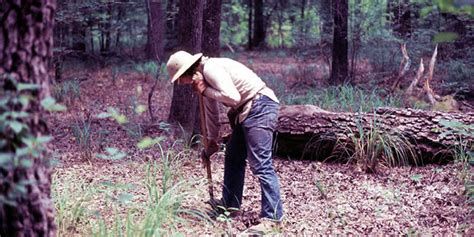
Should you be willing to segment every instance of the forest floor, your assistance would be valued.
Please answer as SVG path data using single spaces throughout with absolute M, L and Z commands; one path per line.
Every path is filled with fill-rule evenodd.
M 182 137 L 180 129 L 166 123 L 172 94 L 172 87 L 167 80 L 160 81 L 153 98 L 156 123 L 150 123 L 148 112 L 139 115 L 131 112 L 130 106 L 137 103 L 147 106 L 147 94 L 153 82 L 150 77 L 137 73 L 121 73 L 112 81 L 112 68 L 105 68 L 95 71 L 81 71 L 89 78 L 80 83 L 80 98 L 67 100 L 68 112 L 52 114 L 48 120 L 54 140 L 50 147 L 57 160 L 53 175 L 53 196 L 58 209 L 60 233 L 65 236 L 87 236 L 101 231 L 100 220 L 104 220 L 109 229 L 120 218 L 124 224 L 131 215 L 136 222 L 143 213 L 143 206 L 147 205 L 149 199 L 150 177 L 156 180 L 158 190 L 165 189 L 164 185 L 170 184 L 163 177 L 171 177 L 176 180 L 185 180 L 189 186 L 182 189 L 192 193 L 182 199 L 184 209 L 201 213 L 209 212 L 207 186 L 204 181 L 205 173 L 198 157 L 198 151 L 179 141 Z M 462 176 L 472 173 L 472 167 L 465 171 L 460 163 L 452 162 L 446 165 L 435 165 L 399 167 L 392 168 L 380 167 L 378 174 L 367 174 L 353 165 L 294 160 L 275 156 L 274 165 L 280 181 L 285 214 L 284 233 L 296 235 L 309 234 L 355 234 L 359 235 L 374 234 L 461 234 L 469 236 L 473 234 L 473 217 Z M 169 227 L 168 233 L 179 232 L 189 235 L 239 233 L 257 221 L 260 208 L 260 190 L 257 180 L 247 168 L 242 213 L 239 217 L 214 220 L 202 219 L 184 214 L 180 224 Z M 223 174 L 223 151 L 211 160 L 216 196 L 220 197 Z M 100 113 L 107 111 L 109 107 L 114 107 L 126 114 L 131 124 L 137 126 L 127 128 L 108 118 L 101 118 Z M 259 73 L 271 72 L 278 73 L 279 65 L 293 63 L 292 59 L 284 63 L 281 58 L 271 63 L 253 59 L 252 66 Z M 161 163 L 162 154 L 170 151 L 184 151 L 184 157 L 173 160 L 169 170 L 154 165 L 154 161 Z M 96 158 L 94 154 L 99 153 L 104 154 L 106 147 L 115 147 L 127 154 L 125 158 L 115 161 Z M 137 149 L 138 137 L 145 136 L 166 138 L 161 143 L 161 149 L 157 146 L 147 149 Z M 77 133 L 87 126 L 90 133 L 87 141 L 78 141 Z M 72 77 L 75 71 L 64 73 Z M 171 176 L 164 174 L 171 169 Z M 136 131 L 132 136 L 130 130 Z M 150 176 L 154 171 L 156 176 Z

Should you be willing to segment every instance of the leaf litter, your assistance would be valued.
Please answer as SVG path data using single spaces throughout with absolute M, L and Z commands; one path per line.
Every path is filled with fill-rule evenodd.
M 377 234 L 456 234 L 471 235 L 473 215 L 466 194 L 466 188 L 459 178 L 459 164 L 433 165 L 410 167 L 382 168 L 378 174 L 367 174 L 350 165 L 312 161 L 291 160 L 275 156 L 274 165 L 279 178 L 285 213 L 284 224 L 284 234 L 302 235 L 307 234 L 354 234 L 358 235 Z M 70 235 L 85 236 L 90 234 L 92 222 L 102 219 L 109 223 L 118 217 L 124 218 L 131 213 L 136 220 L 143 214 L 138 207 L 146 204 L 149 198 L 145 182 L 147 169 L 153 161 L 161 162 L 161 152 L 156 146 L 150 149 L 138 149 L 137 139 L 129 135 L 125 129 L 109 118 L 101 118 L 97 115 L 112 107 L 125 111 L 129 105 L 126 99 L 135 96 L 140 104 L 146 105 L 147 93 L 138 94 L 132 88 L 143 87 L 145 92 L 153 83 L 152 78 L 130 75 L 119 77 L 113 86 L 110 80 L 110 69 L 103 69 L 94 74 L 91 79 L 81 83 L 81 98 L 68 105 L 68 112 L 49 115 L 49 126 L 54 139 L 49 148 L 60 163 L 54 167 L 53 180 L 56 193 L 61 195 L 72 194 L 65 184 L 82 184 L 82 197 L 89 192 L 90 196 L 85 202 L 88 217 L 74 224 L 74 228 L 67 229 Z M 166 138 L 160 143 L 165 150 L 173 146 L 175 150 L 187 150 L 186 156 L 172 172 L 192 183 L 193 195 L 184 200 L 184 207 L 204 213 L 209 212 L 207 186 L 204 178 L 205 174 L 196 149 L 187 149 L 185 144 L 174 142 L 181 138 L 180 129 L 169 125 L 165 126 L 171 101 L 172 87 L 163 79 L 153 97 L 156 122 L 150 123 L 147 111 L 133 119 L 143 127 L 143 135 Z M 171 230 L 189 235 L 206 234 L 239 233 L 257 221 L 260 210 L 260 188 L 257 180 L 247 168 L 243 202 L 240 215 L 226 222 L 198 220 L 194 217 L 183 213 L 183 218 L 194 224 L 180 224 Z M 105 153 L 107 147 L 113 147 L 127 154 L 125 158 L 117 161 L 103 160 L 96 157 L 84 158 L 71 131 L 75 117 L 90 112 L 93 116 L 91 123 L 91 150 L 95 153 Z M 223 151 L 211 160 L 216 196 L 220 197 L 223 174 Z M 163 187 L 162 169 L 156 169 L 157 187 Z

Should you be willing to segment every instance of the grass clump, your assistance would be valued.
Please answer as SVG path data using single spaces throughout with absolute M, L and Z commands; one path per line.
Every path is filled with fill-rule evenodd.
M 81 91 L 80 84 L 78 80 L 67 80 L 65 81 L 57 84 L 53 87 L 52 94 L 55 99 L 59 102 L 64 102 L 68 105 L 72 105 L 76 100 L 80 100 L 81 96 Z
M 82 157 L 86 159 L 86 160 L 90 160 L 92 156 L 92 137 L 91 120 L 91 116 L 92 115 L 88 114 L 86 116 L 82 115 L 78 117 L 76 117 L 73 125 L 72 126 L 72 133 L 77 144 Z
M 349 139 L 346 141 L 338 141 L 337 147 L 343 149 L 343 154 L 348 154 L 348 161 L 356 163 L 361 169 L 369 173 L 377 173 L 377 167 L 381 164 L 392 167 L 402 165 L 406 165 L 411 162 L 417 163 L 417 155 L 406 137 L 401 134 L 393 134 L 383 129 L 381 121 L 378 121 L 375 117 L 367 122 L 362 118 L 358 118 L 356 121 L 356 126 L 353 128 L 348 128 L 346 133 Z
M 65 236 L 69 233 L 80 231 L 78 227 L 88 225 L 88 216 L 91 212 L 88 208 L 88 204 L 92 199 L 95 192 L 93 188 L 88 184 L 86 184 L 85 180 L 77 177 L 61 177 L 55 176 L 55 177 L 52 183 L 52 196 L 56 209 L 56 215 L 55 219 L 58 229 L 58 236 Z M 61 186 L 57 185 L 61 182 Z

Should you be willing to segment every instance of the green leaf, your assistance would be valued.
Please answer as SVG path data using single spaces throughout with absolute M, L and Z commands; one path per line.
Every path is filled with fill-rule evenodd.
M 135 109 L 135 111 L 137 114 L 141 114 L 146 111 L 146 106 L 142 105 L 138 105 Z
M 117 123 L 122 124 L 127 123 L 128 121 L 128 120 L 126 116 L 122 114 L 118 114 L 118 115 L 113 116 Z
M 121 203 L 126 204 L 131 203 L 132 199 L 133 201 L 134 196 L 132 194 L 128 193 L 121 193 L 120 195 L 119 193 L 118 199 Z
M 28 104 L 30 100 L 30 97 L 25 95 L 21 95 L 23 96 L 20 96 L 18 100 L 19 100 L 19 101 L 22 105 L 22 106 L 26 107 Z
M 24 124 L 17 121 L 9 121 L 8 123 L 9 125 L 16 134 L 18 134 L 24 129 L 22 128 L 26 128 L 26 126 Z
M 4 139 L 0 139 L 0 148 L 3 148 L 7 143 L 8 142 Z
M 28 159 L 24 159 L 20 160 L 20 167 L 25 168 L 31 168 L 33 164 L 32 160 Z
M 128 121 L 127 117 L 124 115 L 119 113 L 115 108 L 111 107 L 108 110 L 109 114 L 111 115 L 113 119 L 115 119 L 117 123 L 122 124 L 127 123 Z
M 418 183 L 420 182 L 423 176 L 420 174 L 416 174 L 412 176 L 411 179 L 412 180 Z
M 429 6 L 425 7 L 420 10 L 420 14 L 422 18 L 426 17 L 431 11 L 432 13 L 433 8 L 432 6 Z
M 137 143 L 137 147 L 140 149 L 146 149 L 165 140 L 165 138 L 164 137 L 160 137 L 156 138 L 145 137 Z
M 5 96 L 1 98 L 0 99 L 0 107 L 6 108 L 6 106 L 8 103 L 10 99 L 9 96 Z
M 444 42 L 452 42 L 456 40 L 459 36 L 457 33 L 451 32 L 441 32 L 434 36 L 433 41 L 437 43 Z
M 17 85 L 17 89 L 18 91 L 27 90 L 37 90 L 41 87 L 39 85 L 35 84 L 19 83 Z
M 100 119 L 112 117 L 111 116 L 110 114 L 106 112 L 101 112 L 103 113 L 99 113 L 96 117 Z
M 11 162 L 12 158 L 13 158 L 13 154 L 9 153 L 0 153 L 0 166 L 1 166 L 10 162 Z
M 150 147 L 155 144 L 153 139 L 149 137 L 146 137 L 144 138 L 140 141 L 137 143 L 137 147 L 140 149 L 145 149 Z
M 42 107 L 48 111 L 53 112 L 65 111 L 66 109 L 66 107 L 55 102 L 57 101 L 52 97 L 49 96 L 49 97 L 44 98 L 41 102 Z
M 26 186 L 21 184 L 18 184 L 13 186 L 13 190 L 21 194 L 26 194 L 27 192 Z
M 11 117 L 15 119 L 16 118 L 25 118 L 29 116 L 29 113 L 22 111 L 20 112 L 11 112 Z
M 15 153 L 16 156 L 19 157 L 25 156 L 30 154 L 31 153 L 29 148 L 20 148 L 16 150 Z
M 40 136 L 36 138 L 36 142 L 41 144 L 50 142 L 53 138 L 52 136 Z
M 116 148 L 112 147 L 109 147 L 105 148 L 107 154 L 96 154 L 96 157 L 101 159 L 110 160 L 119 160 L 124 158 L 127 154 L 124 152 L 123 152 Z
M 2 195 L 0 195 L 0 204 L 5 204 L 10 206 L 15 207 L 17 206 L 17 202 L 13 200 L 11 200 Z

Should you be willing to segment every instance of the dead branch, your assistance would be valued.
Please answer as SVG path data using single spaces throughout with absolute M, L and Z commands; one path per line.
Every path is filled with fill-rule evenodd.
M 418 83 L 424 72 L 423 58 L 421 58 L 419 68 L 416 75 L 414 79 L 406 91 L 406 95 L 409 96 L 411 96 L 413 92 L 414 89 Z
M 402 78 L 403 78 L 410 68 L 411 64 L 411 61 L 408 55 L 406 48 L 406 44 L 404 43 L 405 44 L 401 45 L 401 52 L 402 50 L 403 57 L 400 64 L 399 71 L 399 72 L 396 79 L 395 80 L 394 84 L 392 86 L 392 91 L 395 91 L 396 87 L 397 89 L 399 85 Z
M 439 98 L 439 96 L 435 94 L 431 87 L 430 86 L 430 82 L 432 79 L 434 71 L 434 66 L 436 61 L 437 51 L 437 44 L 436 46 L 429 64 L 429 72 L 428 76 L 425 81 L 424 86 L 424 90 L 426 93 L 429 101 L 431 105 L 434 105 L 437 101 L 437 99 L 435 98 Z

